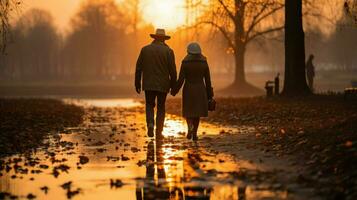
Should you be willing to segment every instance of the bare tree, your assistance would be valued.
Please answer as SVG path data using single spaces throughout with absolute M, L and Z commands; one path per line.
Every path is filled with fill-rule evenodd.
M 279 11 L 284 8 L 284 4 L 278 0 L 211 0 L 208 7 L 208 11 L 202 18 L 198 20 L 197 24 L 208 24 L 216 30 L 222 33 L 227 43 L 229 48 L 233 50 L 235 61 L 235 78 L 233 84 L 226 89 L 225 92 L 233 92 L 238 95 L 251 94 L 255 94 L 260 92 L 260 90 L 251 85 L 246 81 L 245 70 L 245 56 L 247 45 L 254 40 L 284 29 L 284 24 L 277 19 L 282 17 Z
M 9 24 L 10 19 L 10 15 L 13 11 L 17 9 L 21 3 L 21 0 L 0 0 L 0 38 L 1 36 L 0 43 L 0 49 L 2 53 L 4 53 L 6 46 L 7 43 L 9 39 L 10 23 Z

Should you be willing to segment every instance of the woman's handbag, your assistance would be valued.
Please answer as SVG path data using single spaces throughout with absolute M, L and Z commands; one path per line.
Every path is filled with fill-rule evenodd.
M 211 111 L 215 111 L 216 107 L 216 101 L 212 98 L 208 100 L 208 110 Z
M 208 100 L 208 110 L 211 111 L 215 111 L 216 107 L 216 102 L 213 98 L 214 94 L 212 86 L 211 88 L 209 88 L 207 92 L 208 94 L 209 99 Z

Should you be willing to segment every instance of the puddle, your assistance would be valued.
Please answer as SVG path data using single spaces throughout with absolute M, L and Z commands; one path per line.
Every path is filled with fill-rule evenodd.
M 70 102 L 86 106 L 85 122 L 79 127 L 69 128 L 59 135 L 53 135 L 49 137 L 47 146 L 27 155 L 17 155 L 6 159 L 1 170 L 0 183 L 0 191 L 7 199 L 12 195 L 20 198 L 53 199 L 119 199 L 240 199 L 289 199 L 293 196 L 282 187 L 273 182 L 272 174 L 260 172 L 255 165 L 247 161 L 235 162 L 230 155 L 209 152 L 201 145 L 206 142 L 205 135 L 241 133 L 243 131 L 232 128 L 225 128 L 203 123 L 200 129 L 200 141 L 196 143 L 186 140 L 182 132 L 186 130 L 185 122 L 180 117 L 168 116 L 163 133 L 166 138 L 161 142 L 146 138 L 145 120 L 142 108 L 134 108 L 138 104 L 135 100 L 121 99 L 112 100 L 65 100 Z
M 72 103 L 76 105 L 88 107 L 92 106 L 106 108 L 116 108 L 114 107 L 130 108 L 135 107 L 142 106 L 142 105 L 139 100 L 131 99 L 130 98 L 126 99 L 125 98 L 121 99 L 88 99 L 82 98 L 84 99 L 64 99 L 63 101 L 67 103 Z

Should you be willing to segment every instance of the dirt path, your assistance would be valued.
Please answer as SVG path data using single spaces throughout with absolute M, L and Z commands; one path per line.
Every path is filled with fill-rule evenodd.
M 102 105 L 100 101 L 88 103 L 99 107 L 87 106 L 84 123 L 80 126 L 67 129 L 64 133 L 51 135 L 48 140 L 48 145 L 26 155 L 16 155 L 1 162 L 0 187 L 0 199 L 14 197 L 22 198 L 53 199 L 125 199 L 193 199 L 315 199 L 312 190 L 299 184 L 298 180 L 299 168 L 289 161 L 288 157 L 277 157 L 267 152 L 261 151 L 254 140 L 254 128 L 248 127 L 220 127 L 205 123 L 200 126 L 200 140 L 196 143 L 186 140 L 182 132 L 186 130 L 184 121 L 180 118 L 172 115 L 167 118 L 164 131 L 165 139 L 159 142 L 146 137 L 145 122 L 142 107 L 122 108 L 110 106 L 117 105 L 106 102 Z M 236 146 L 225 146 L 227 140 L 236 141 Z

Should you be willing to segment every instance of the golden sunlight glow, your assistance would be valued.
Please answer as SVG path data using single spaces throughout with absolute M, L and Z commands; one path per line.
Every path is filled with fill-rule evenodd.
M 151 24 L 156 28 L 163 28 L 171 30 L 175 29 L 180 26 L 184 25 L 186 21 L 185 0 L 142 0 L 140 4 L 142 17 L 144 22 Z M 38 8 L 47 10 L 53 15 L 55 20 L 55 24 L 62 28 L 68 28 L 68 23 L 70 19 L 76 12 L 80 5 L 84 0 L 79 0 L 75 1 L 71 0 L 26 0 L 24 3 L 23 11 L 33 8 Z M 125 0 L 114 0 L 119 4 L 125 2 Z M 67 12 L 62 12 L 65 10 Z
M 170 118 L 166 118 L 165 122 L 165 126 L 163 131 L 163 135 L 166 137 L 177 137 L 181 136 L 179 135 L 180 131 L 181 133 L 186 131 L 186 122 L 181 118 L 170 115 Z
M 184 0 L 146 0 L 142 5 L 142 11 L 143 17 L 146 22 L 151 23 L 157 28 L 174 29 L 185 24 L 185 18 L 186 20 L 184 5 L 185 7 Z

